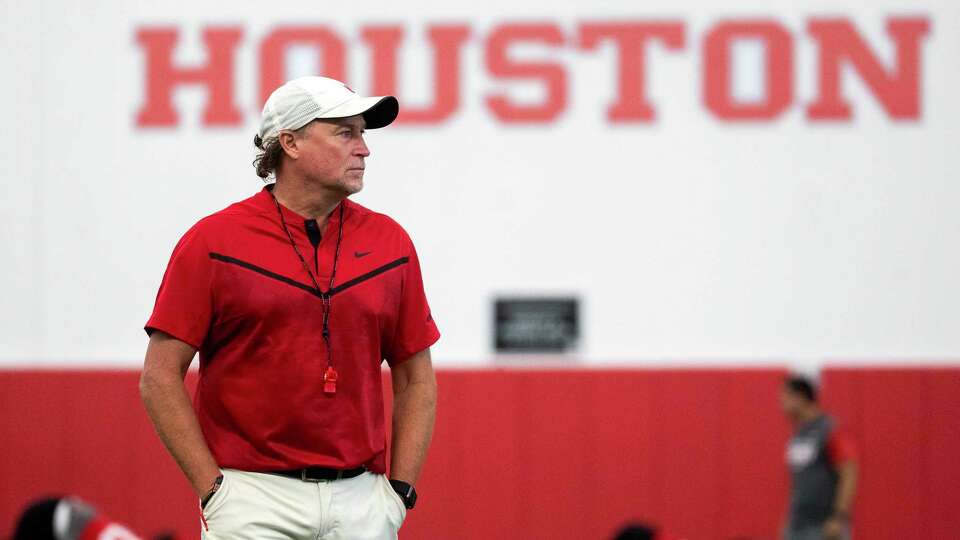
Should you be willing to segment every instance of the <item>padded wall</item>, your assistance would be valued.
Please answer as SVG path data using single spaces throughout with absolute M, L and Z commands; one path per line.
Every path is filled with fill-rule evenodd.
M 629 519 L 649 519 L 691 539 L 776 538 L 787 495 L 783 448 L 788 431 L 777 401 L 782 370 L 570 370 L 440 370 L 440 396 L 437 429 L 428 464 L 419 485 L 421 505 L 409 515 L 400 536 L 407 539 L 606 538 Z M 146 536 L 169 528 L 188 540 L 197 537 L 198 512 L 185 482 L 157 439 L 138 399 L 136 371 L 0 371 L 0 537 L 10 532 L 17 511 L 31 498 L 53 492 L 79 494 Z M 960 527 L 960 459 L 960 369 L 912 370 L 843 369 L 824 373 L 825 400 L 859 440 L 863 457 L 862 488 L 857 507 L 857 535 L 861 538 L 950 538 Z

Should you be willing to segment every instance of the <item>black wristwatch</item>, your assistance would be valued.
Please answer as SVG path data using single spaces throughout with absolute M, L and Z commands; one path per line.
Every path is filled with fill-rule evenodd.
M 407 509 L 413 509 L 417 500 L 417 494 L 414 486 L 403 481 L 390 479 L 389 481 L 391 486 L 398 495 L 399 495 Z

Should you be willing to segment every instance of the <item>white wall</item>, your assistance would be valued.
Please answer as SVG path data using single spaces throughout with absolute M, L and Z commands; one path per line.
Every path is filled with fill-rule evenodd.
M 137 365 L 147 342 L 142 330 L 172 246 L 195 220 L 261 188 L 249 164 L 257 121 L 257 47 L 265 32 L 281 23 L 329 24 L 348 40 L 350 86 L 367 92 L 369 61 L 357 32 L 364 23 L 397 22 L 407 28 L 400 103 L 422 103 L 429 97 L 431 69 L 422 30 L 431 22 L 466 22 L 473 30 L 463 56 L 461 108 L 441 125 L 393 127 L 368 135 L 373 152 L 359 202 L 394 216 L 411 232 L 421 254 L 429 297 L 444 336 L 434 352 L 439 365 L 481 364 L 491 362 L 491 297 L 496 293 L 578 293 L 585 302 L 584 342 L 578 357 L 589 363 L 757 363 L 785 360 L 811 366 L 823 359 L 940 362 L 959 358 L 960 204 L 958 165 L 960 5 L 954 1 L 882 1 L 760 2 L 741 0 L 722 9 L 705 0 L 675 1 L 661 8 L 618 0 L 600 8 L 580 2 L 494 2 L 230 3 L 230 11 L 213 2 L 4 2 L 0 94 L 8 122 L 0 134 L 6 180 L 0 204 L 0 287 L 0 365 L 99 364 Z M 922 117 L 919 121 L 894 122 L 852 69 L 843 75 L 844 92 L 854 103 L 853 121 L 814 123 L 803 113 L 816 91 L 815 43 L 804 30 L 809 16 L 848 16 L 889 66 L 894 48 L 883 27 L 887 15 L 926 15 L 933 27 L 922 43 Z M 757 16 L 779 20 L 795 37 L 795 104 L 772 122 L 724 123 L 706 110 L 701 93 L 703 34 L 721 18 Z M 185 87 L 175 95 L 182 123 L 174 129 L 143 129 L 134 124 L 144 93 L 144 56 L 133 37 L 137 27 L 170 24 L 182 32 L 176 59 L 185 64 L 203 62 L 199 29 L 226 22 L 245 29 L 236 58 L 237 102 L 246 114 L 244 126 L 211 129 L 200 124 L 205 92 Z M 566 111 L 551 124 L 502 125 L 487 110 L 483 98 L 494 91 L 536 100 L 539 86 L 493 79 L 484 67 L 483 42 L 491 27 L 503 21 L 549 21 L 562 26 L 571 43 L 560 49 L 518 48 L 516 54 L 561 61 L 571 84 Z M 604 114 L 616 91 L 613 48 L 582 52 L 574 44 L 578 21 L 613 18 L 679 18 L 686 23 L 686 47 L 677 53 L 651 46 L 647 87 L 659 115 L 655 124 L 611 124 Z M 742 47 L 734 87 L 749 95 L 763 77 L 748 47 Z M 297 75 L 312 58 L 294 50 L 287 74 Z

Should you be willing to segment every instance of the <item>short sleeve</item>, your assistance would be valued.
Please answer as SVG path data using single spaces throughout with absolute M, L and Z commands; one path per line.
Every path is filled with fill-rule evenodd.
M 432 345 L 439 339 L 440 334 L 434 320 L 426 297 L 419 260 L 413 244 L 407 238 L 408 248 L 407 254 L 408 262 L 403 267 L 401 285 L 402 289 L 394 334 L 390 342 L 385 349 L 387 364 L 394 366 L 399 364 Z
M 148 336 L 157 329 L 198 349 L 205 340 L 213 314 L 211 289 L 213 267 L 206 245 L 198 231 L 198 227 L 194 226 L 179 241 L 172 254 L 160 286 L 152 314 L 145 326 Z
M 858 459 L 858 453 L 855 444 L 850 435 L 842 431 L 835 431 L 831 433 L 827 443 L 827 451 L 831 461 L 834 466 L 838 466 L 850 461 L 854 461 Z

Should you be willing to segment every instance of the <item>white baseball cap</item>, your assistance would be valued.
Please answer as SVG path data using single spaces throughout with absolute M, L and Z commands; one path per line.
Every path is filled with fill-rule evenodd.
M 394 121 L 399 111 L 398 100 L 393 96 L 362 97 L 340 81 L 320 76 L 308 76 L 291 80 L 274 90 L 264 105 L 258 135 L 263 141 L 278 137 L 281 130 L 297 130 L 315 119 L 332 119 L 363 115 L 368 129 L 385 127 Z

